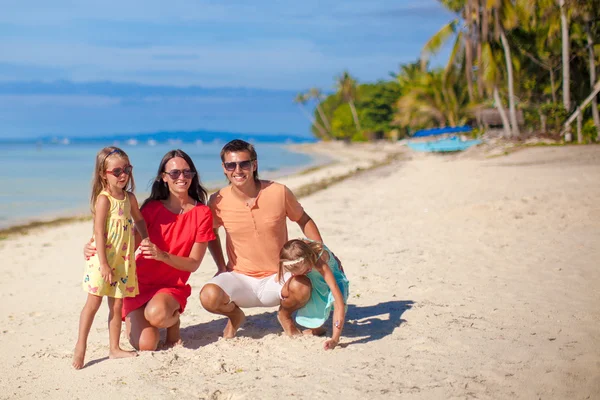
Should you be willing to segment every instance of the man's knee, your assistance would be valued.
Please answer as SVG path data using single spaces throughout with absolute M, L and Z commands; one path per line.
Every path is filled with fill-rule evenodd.
M 307 303 L 310 298 L 312 287 L 311 283 L 309 278 L 303 275 L 293 276 L 288 282 L 288 298 L 290 302 L 295 304 L 300 307 Z
M 214 284 L 205 284 L 200 293 L 200 301 L 203 308 L 210 312 L 217 310 L 224 302 L 224 298 L 225 294 L 223 290 L 218 286 Z

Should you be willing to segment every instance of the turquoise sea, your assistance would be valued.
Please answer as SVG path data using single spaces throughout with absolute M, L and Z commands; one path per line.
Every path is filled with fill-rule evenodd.
M 134 175 L 138 200 L 142 202 L 149 190 L 150 184 L 155 175 L 162 156 L 169 150 L 180 148 L 191 156 L 200 174 L 201 181 L 206 188 L 213 189 L 225 186 L 227 182 L 222 172 L 219 154 L 224 142 L 218 141 L 207 143 L 200 141 L 189 143 L 171 140 L 162 144 L 152 140 L 141 144 L 131 140 L 120 143 L 111 142 L 103 143 L 67 143 L 67 141 L 56 143 L 29 142 L 25 143 L 0 143 L 0 229 L 37 220 L 46 220 L 62 216 L 83 215 L 89 212 L 90 185 L 96 152 L 105 145 L 117 145 L 127 152 L 134 167 Z M 317 159 L 306 154 L 293 152 L 283 143 L 261 143 L 254 143 L 259 156 L 259 171 L 261 178 L 273 178 L 298 171 L 328 161 L 321 158 Z

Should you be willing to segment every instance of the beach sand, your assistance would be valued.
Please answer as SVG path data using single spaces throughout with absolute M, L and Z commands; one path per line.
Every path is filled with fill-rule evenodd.
M 226 320 L 203 311 L 198 300 L 199 289 L 216 271 L 209 254 L 189 281 L 194 289 L 181 323 L 184 345 L 163 351 L 141 353 L 134 359 L 108 360 L 107 306 L 100 308 L 90 335 L 85 369 L 76 371 L 70 366 L 79 317 L 86 295 L 81 289 L 82 246 L 92 232 L 90 221 L 36 229 L 27 234 L 13 235 L 0 241 L 1 358 L 0 399 L 62 398 L 259 399 L 292 398 L 379 399 L 591 399 L 600 398 L 600 163 L 600 146 L 536 147 L 493 158 L 476 151 L 458 156 L 416 154 L 396 145 L 364 145 L 323 144 L 307 146 L 306 151 L 326 151 L 340 161 L 323 169 L 280 180 L 295 189 L 327 178 L 327 188 L 302 198 L 301 203 L 317 223 L 326 243 L 342 261 L 351 283 L 346 327 L 339 347 L 329 353 L 322 350 L 324 338 L 306 337 L 291 339 L 283 335 L 276 319 L 276 309 L 247 309 L 248 318 L 235 340 L 220 339 Z M 399 159 L 375 169 L 367 169 L 399 150 Z M 367 170 L 345 180 L 338 178 L 358 169 Z M 290 225 L 290 237 L 301 235 L 295 224 Z

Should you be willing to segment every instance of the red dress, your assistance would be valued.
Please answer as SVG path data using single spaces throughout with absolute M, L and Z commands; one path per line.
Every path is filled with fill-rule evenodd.
M 147 225 L 150 241 L 162 250 L 176 256 L 189 257 L 193 244 L 211 241 L 215 239 L 211 211 L 206 205 L 198 204 L 191 210 L 183 214 L 175 214 L 168 210 L 160 201 L 156 200 L 147 204 L 141 211 Z M 122 313 L 123 319 L 132 311 L 143 306 L 158 293 L 167 293 L 174 297 L 180 305 L 180 312 L 183 312 L 187 303 L 187 299 L 191 293 L 191 287 L 187 282 L 191 273 L 179 270 L 159 261 L 142 257 L 138 254 L 136 261 L 139 294 L 135 297 L 124 299 Z

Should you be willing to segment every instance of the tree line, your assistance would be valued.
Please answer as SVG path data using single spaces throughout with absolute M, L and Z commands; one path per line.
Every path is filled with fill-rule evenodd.
M 468 124 L 481 131 L 491 124 L 498 128 L 505 137 L 519 138 L 532 133 L 559 138 L 571 128 L 564 123 L 576 111 L 580 112 L 578 142 L 591 142 L 600 139 L 600 116 L 594 88 L 600 90 L 596 70 L 600 62 L 600 0 L 440 0 L 455 16 L 427 41 L 418 60 L 401 66 L 386 79 L 373 83 L 359 83 L 345 70 L 335 81 L 335 91 L 327 94 L 318 87 L 299 93 L 295 100 L 301 106 L 312 123 L 312 133 L 319 139 L 361 141 L 377 138 L 395 139 L 409 136 L 418 129 Z M 445 66 L 432 68 L 428 60 L 450 44 L 452 49 Z M 491 111 L 498 116 L 496 124 L 485 117 Z M 314 113 L 304 109 L 305 104 L 314 106 Z

